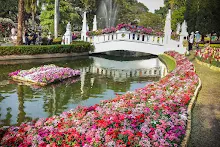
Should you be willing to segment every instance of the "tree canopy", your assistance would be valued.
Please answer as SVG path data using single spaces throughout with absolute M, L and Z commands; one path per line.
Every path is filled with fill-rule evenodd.
M 186 7 L 186 12 L 185 17 L 187 21 L 188 25 L 188 30 L 189 32 L 194 31 L 200 31 L 200 33 L 205 34 L 215 32 L 219 34 L 220 34 L 220 11 L 220 1 L 218 0 L 187 0 Z
M 218 0 L 164 0 L 164 7 L 162 7 L 158 10 L 155 11 L 155 13 L 160 15 L 165 19 L 168 9 L 172 9 L 172 29 L 175 30 L 178 23 L 182 23 L 185 19 L 187 22 L 188 28 L 188 32 L 196 31 L 200 31 L 200 33 L 205 34 L 203 35 L 214 32 L 220 34 L 220 10 L 220 1 Z

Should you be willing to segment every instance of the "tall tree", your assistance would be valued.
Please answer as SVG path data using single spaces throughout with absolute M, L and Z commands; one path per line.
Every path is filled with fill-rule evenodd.
M 24 14 L 24 0 L 19 0 L 18 7 L 18 26 L 17 41 L 17 45 L 22 45 L 23 43 L 23 38 L 22 40 L 23 32 L 23 28 Z
M 147 12 L 140 15 L 140 22 L 137 24 L 140 26 L 149 27 L 153 29 L 158 31 L 162 31 L 164 27 L 164 23 L 162 17 L 160 15 L 149 12 Z
M 172 17 L 171 22 L 172 26 L 171 26 L 173 30 L 177 30 L 176 29 L 178 23 L 182 23 L 184 21 L 184 17 L 186 10 L 186 0 L 164 0 L 164 7 L 160 7 L 160 9 L 159 10 L 155 10 L 156 15 L 157 14 L 160 14 L 163 18 L 164 19 L 165 19 L 169 9 L 173 10 L 172 11 Z
M 187 21 L 188 26 L 188 30 L 189 32 L 194 31 L 200 31 L 200 33 L 204 34 L 204 35 L 208 33 L 216 32 L 220 34 L 220 28 L 219 23 L 220 25 L 220 20 L 219 15 L 220 17 L 220 10 L 219 12 L 220 6 L 220 1 L 218 0 L 187 0 L 186 9 L 186 13 L 185 17 Z
M 59 18 L 59 0 L 55 0 L 55 7 L 54 20 L 54 37 L 57 38 L 58 36 L 58 32 Z
M 70 22 L 76 26 L 74 27 L 78 27 L 81 26 L 82 22 L 82 21 L 80 18 L 80 17 L 74 8 L 69 1 L 65 0 L 60 0 L 59 7 L 59 15 L 58 34 L 60 35 L 64 33 L 65 33 L 65 29 L 68 22 Z M 54 28 L 54 8 L 55 10 L 54 0 L 49 0 L 47 4 L 46 6 L 45 4 L 45 9 L 42 10 L 40 17 L 40 23 L 43 28 L 43 31 L 46 32 L 50 32 L 54 34 L 55 29 Z
M 24 5 L 26 13 L 30 13 L 32 16 L 32 20 L 34 23 L 35 19 L 35 15 L 37 10 L 37 0 L 25 0 L 25 5 Z

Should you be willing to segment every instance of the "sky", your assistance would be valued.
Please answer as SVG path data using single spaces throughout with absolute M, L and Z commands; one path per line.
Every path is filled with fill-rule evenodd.
M 140 2 L 144 3 L 148 8 L 150 12 L 154 12 L 155 9 L 159 9 L 162 5 L 163 7 L 163 0 L 137 0 Z

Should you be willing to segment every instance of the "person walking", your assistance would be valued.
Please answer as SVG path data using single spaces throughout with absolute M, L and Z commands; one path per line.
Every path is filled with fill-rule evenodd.
M 193 45 L 194 41 L 194 32 L 191 32 L 190 36 L 189 37 L 189 51 L 192 50 Z

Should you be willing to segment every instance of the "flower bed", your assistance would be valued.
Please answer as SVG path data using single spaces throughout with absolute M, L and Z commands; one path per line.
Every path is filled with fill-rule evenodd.
M 112 27 L 110 28 L 106 28 L 102 30 L 92 31 L 87 32 L 87 36 L 93 36 L 105 34 L 115 33 L 116 31 L 124 29 L 127 31 L 129 31 L 133 33 L 137 33 L 151 35 L 162 36 L 163 34 L 164 33 L 160 31 L 156 31 L 151 28 L 145 28 L 141 26 L 137 26 L 128 24 L 118 24 L 116 28 Z
M 187 107 L 189 102 L 193 95 L 199 80 L 194 70 L 193 64 L 187 60 L 184 56 L 176 52 L 167 52 L 167 54 L 173 57 L 176 61 L 176 68 L 164 78 L 157 82 L 150 84 L 145 87 L 132 92 L 128 92 L 111 100 L 107 100 L 93 106 L 87 107 L 79 107 L 73 110 L 67 112 L 63 112 L 61 115 L 35 121 L 24 123 L 17 127 L 11 127 L 5 132 L 0 144 L 3 146 L 37 146 L 41 147 L 46 146 L 64 146 L 68 147 L 73 146 L 79 147 L 81 146 L 85 147 L 112 146 L 122 147 L 131 146 L 157 146 L 179 146 L 186 132 L 187 116 Z
M 196 51 L 196 55 L 197 59 L 201 61 L 217 67 L 220 67 L 220 48 L 216 48 L 208 47 L 207 48 L 200 50 L 198 50 Z
M 55 65 L 45 65 L 40 67 L 34 68 L 29 69 L 31 70 L 19 70 L 11 73 L 8 75 L 14 79 L 14 80 L 18 80 L 25 81 L 44 86 L 50 83 L 53 83 L 57 81 L 61 81 L 68 78 L 80 75 L 80 71 L 78 70 L 74 70 L 70 68 L 67 68 L 59 67 Z

